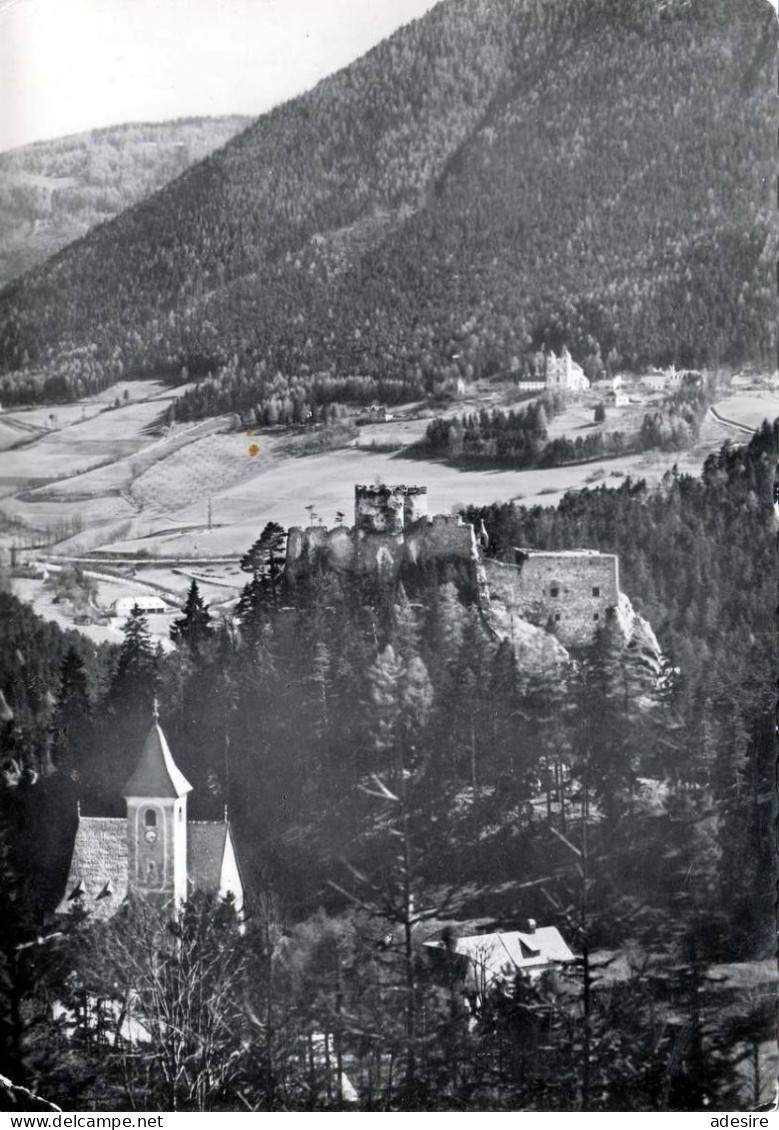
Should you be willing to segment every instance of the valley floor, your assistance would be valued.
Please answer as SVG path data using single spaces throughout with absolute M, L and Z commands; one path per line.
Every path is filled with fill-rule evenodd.
M 165 411 L 187 386 L 170 388 L 157 381 L 128 381 L 77 403 L 6 412 L 0 415 L 0 554 L 17 565 L 28 560 L 50 569 L 76 561 L 93 574 L 98 586 L 97 605 L 106 613 L 118 597 L 159 592 L 171 611 L 153 626 L 158 639 L 167 640 L 169 623 L 193 577 L 215 610 L 230 608 L 246 580 L 237 563 L 268 521 L 305 526 L 312 521 L 332 527 L 340 510 L 350 524 L 355 483 L 410 482 L 428 485 L 430 513 L 449 513 L 467 504 L 482 505 L 513 500 L 528 505 L 555 506 L 566 492 L 599 485 L 618 486 L 627 475 L 656 484 L 675 463 L 680 471 L 698 474 L 706 457 L 726 439 L 741 440 L 764 419 L 779 415 L 779 390 L 738 376 L 730 393 L 708 414 L 695 447 L 686 453 L 650 452 L 549 469 L 513 470 L 458 469 L 440 462 L 408 459 L 406 449 L 419 441 L 433 415 L 458 415 L 485 407 L 513 407 L 517 395 L 510 386 L 483 386 L 444 409 L 420 405 L 401 407 L 392 419 L 314 438 L 326 449 L 307 454 L 312 432 L 282 428 L 250 433 L 235 429 L 231 416 L 166 426 Z M 42 578 L 30 575 L 13 580 L 16 592 L 62 626 L 72 626 L 74 610 L 53 603 Z M 552 421 L 549 436 L 574 435 L 592 427 L 592 405 L 599 397 L 593 391 Z M 121 639 L 119 622 L 105 618 L 102 623 L 76 625 L 96 641 Z M 607 425 L 630 431 L 641 408 L 610 409 Z

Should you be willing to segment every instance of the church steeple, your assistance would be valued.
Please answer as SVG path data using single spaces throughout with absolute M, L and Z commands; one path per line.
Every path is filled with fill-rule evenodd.
M 138 763 L 123 791 L 123 797 L 156 797 L 175 798 L 182 797 L 193 789 L 176 765 L 163 732 L 159 724 L 158 704 L 155 697 L 153 708 L 153 723 L 146 740 Z
M 187 834 L 186 797 L 192 787 L 176 765 L 159 722 L 156 698 L 153 710 L 153 722 L 136 767 L 123 791 L 127 806 L 128 886 L 132 892 L 174 907 L 187 898 Z

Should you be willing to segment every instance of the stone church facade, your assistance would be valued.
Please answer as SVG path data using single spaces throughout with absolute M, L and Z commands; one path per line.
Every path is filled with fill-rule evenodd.
M 224 898 L 231 895 L 239 914 L 243 906 L 244 892 L 231 828 L 225 813 L 224 821 L 188 821 L 187 799 L 192 787 L 176 765 L 154 709 L 154 719 L 136 768 L 122 792 L 128 809 L 125 818 L 79 816 L 66 886 L 57 911 L 64 914 L 76 903 L 95 918 L 109 919 L 131 895 L 175 912 L 192 891 L 202 891 Z

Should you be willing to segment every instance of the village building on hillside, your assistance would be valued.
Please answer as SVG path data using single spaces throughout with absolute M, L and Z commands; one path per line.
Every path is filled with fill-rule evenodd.
M 187 821 L 187 796 L 192 788 L 176 765 L 159 722 L 155 704 L 154 719 L 135 770 L 122 791 L 128 810 L 125 818 L 79 816 L 66 887 L 56 912 L 65 913 L 76 904 L 97 919 L 108 919 L 114 915 L 130 896 L 138 896 L 173 913 L 192 891 L 202 891 L 223 898 L 232 896 L 237 914 L 242 911 L 244 891 L 230 824 L 226 812 L 224 821 Z
M 564 347 L 560 358 L 552 351 L 543 355 L 543 362 L 538 362 L 541 371 L 534 376 L 523 377 L 518 380 L 518 389 L 523 393 L 535 391 L 555 391 L 563 393 L 576 394 L 586 391 L 590 386 L 590 382 L 579 365 L 573 359 L 568 349 Z
M 459 981 L 466 995 L 482 998 L 493 989 L 503 986 L 509 987 L 517 975 L 524 975 L 531 981 L 537 980 L 542 974 L 575 962 L 576 958 L 556 927 L 538 927 L 534 919 L 529 919 L 525 931 L 510 931 L 460 937 L 448 929 L 441 940 L 425 943 L 434 968 L 448 973 L 448 979 Z
M 517 381 L 519 393 L 542 392 L 547 390 L 547 384 L 545 378 L 534 376 L 529 377 L 520 377 Z
M 624 407 L 630 405 L 630 398 L 627 392 L 622 389 L 620 386 L 607 388 L 604 395 L 604 403 L 610 407 Z
M 583 370 L 572 358 L 568 349 L 564 347 L 560 358 L 555 357 L 554 352 L 550 352 L 546 361 L 546 385 L 549 390 L 565 392 L 584 392 L 590 387 L 590 383 Z
M 682 371 L 676 369 L 673 363 L 668 369 L 662 370 L 657 368 L 653 368 L 641 376 L 641 383 L 647 388 L 654 391 L 659 391 L 668 388 L 675 388 L 679 386 L 683 383 L 686 374 Z
M 387 422 L 391 422 L 394 418 L 393 414 L 389 412 L 385 405 L 372 404 L 357 417 L 356 423 L 360 425 Z

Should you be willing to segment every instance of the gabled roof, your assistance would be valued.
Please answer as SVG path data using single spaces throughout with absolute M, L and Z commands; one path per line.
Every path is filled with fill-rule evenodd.
M 67 883 L 62 899 L 57 909 L 58 913 L 66 913 L 77 904 L 96 918 L 108 918 L 114 914 L 127 895 L 128 877 L 128 864 L 126 820 L 122 818 L 79 817 Z
M 134 772 L 123 790 L 123 797 L 178 798 L 191 791 L 192 787 L 175 764 L 162 729 L 156 720 L 150 730 L 138 763 Z
M 220 892 L 222 870 L 228 829 L 227 823 L 212 821 L 188 821 L 188 878 L 194 889 L 216 894 Z
M 458 938 L 455 953 L 469 959 L 473 966 L 478 988 L 484 988 L 512 977 L 518 971 L 542 970 L 552 964 L 572 962 L 576 959 L 556 927 L 538 927 L 532 932 L 499 932 Z M 426 943 L 441 949 L 441 943 Z
M 188 822 L 188 879 L 191 887 L 224 898 L 232 895 L 238 912 L 243 907 L 244 888 L 230 825 L 225 818 L 225 822 Z

